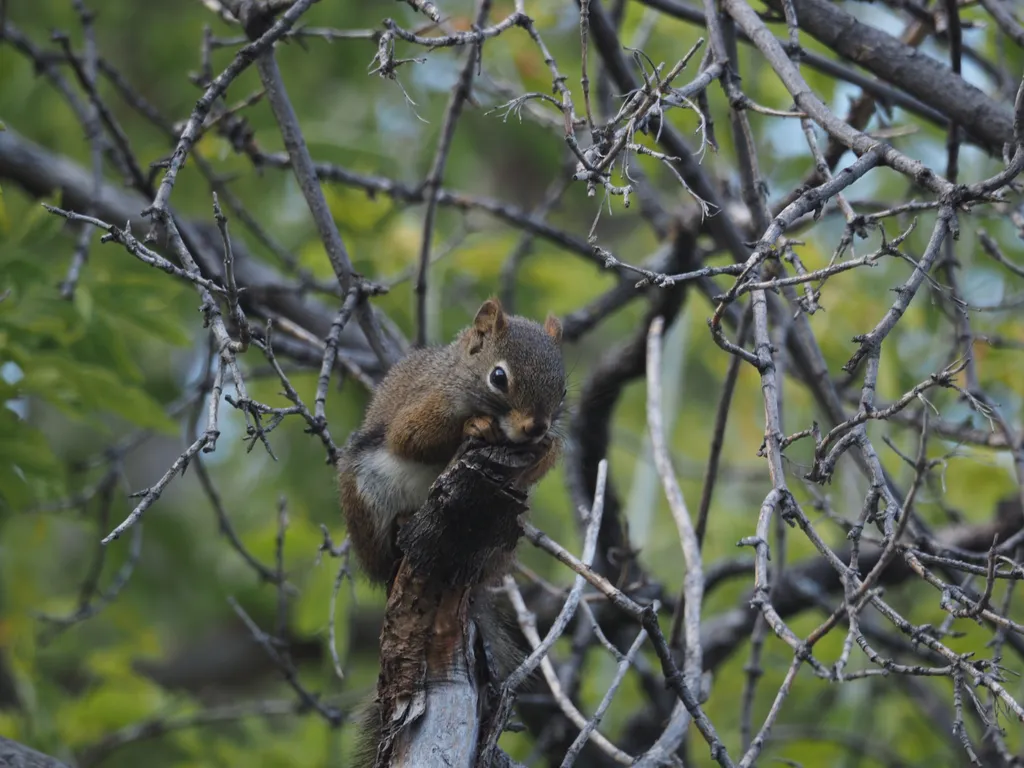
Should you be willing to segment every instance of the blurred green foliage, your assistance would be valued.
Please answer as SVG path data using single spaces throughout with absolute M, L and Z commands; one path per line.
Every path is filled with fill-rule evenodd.
M 72 614 L 100 540 L 134 506 L 127 494 L 154 483 L 183 449 L 206 412 L 191 406 L 174 419 L 167 412 L 200 373 L 207 346 L 194 290 L 96 237 L 72 302 L 60 296 L 76 236 L 15 185 L 4 180 L 0 204 L 0 409 L 0 649 L 1 733 L 68 760 L 118 729 L 152 718 L 179 718 L 228 701 L 293 695 L 272 670 L 227 690 L 162 686 L 144 672 L 144 664 L 210 648 L 199 639 L 240 628 L 226 600 L 232 595 L 267 629 L 274 623 L 277 597 L 220 537 L 216 518 L 191 469 L 146 513 L 142 558 L 122 594 L 95 617 L 54 635 L 39 614 Z M 457 61 L 449 49 L 398 70 L 414 108 L 396 83 L 368 76 L 372 41 L 309 42 L 277 47 L 286 83 L 314 158 L 417 186 L 430 167 Z M 204 459 L 241 541 L 263 563 L 274 562 L 278 498 L 287 499 L 286 568 L 299 591 L 288 619 L 291 634 L 324 645 L 336 563 L 316 558 L 323 523 L 339 542 L 344 534 L 321 444 L 291 418 L 272 434 L 276 463 L 260 447 L 245 451 L 241 415 L 224 405 L 217 453 Z M 235 34 L 199 3 L 96 2 L 98 50 L 171 120 L 185 120 L 199 93 L 186 76 L 197 68 L 204 23 L 221 35 Z M 266 719 L 255 717 L 170 734 L 113 751 L 101 763 L 106 767 L 345 766 L 352 729 L 333 732 L 314 715 Z M 450 188 L 531 208 L 561 171 L 561 137 L 533 122 L 470 108 L 460 123 L 444 182 Z M 706 333 L 709 304 L 695 293 L 666 345 L 673 454 L 687 501 L 696 506 L 727 358 Z M 779 722 L 838 727 L 868 721 L 874 738 L 916 765 L 945 765 L 962 760 L 897 689 L 870 680 L 830 688 L 801 679 Z M 441 209 L 434 251 L 452 247 L 432 271 L 430 332 L 443 341 L 465 324 L 478 301 L 497 290 L 500 269 L 521 235 L 482 214 Z M 675 533 L 646 452 L 643 385 L 630 385 L 616 413 L 610 461 L 644 565 L 673 589 L 683 580 Z M 745 366 L 740 375 L 705 553 L 706 563 L 736 555 L 735 541 L 750 534 L 769 479 L 756 451 L 763 437 L 763 409 L 757 372 Z M 349 188 L 328 185 L 326 196 L 359 271 L 383 281 L 409 274 L 419 253 L 422 210 Z M 226 175 L 253 215 L 318 278 L 333 274 L 291 174 L 270 169 L 258 173 L 221 138 L 209 135 L 195 149 Z M 13 48 L 0 44 L 0 117 L 6 127 L 88 167 L 83 129 L 56 90 Z M 836 373 L 855 348 L 850 339 L 882 317 L 910 266 L 891 259 L 833 279 L 810 322 L 830 368 Z M 614 284 L 611 275 L 538 239 L 517 281 L 517 310 L 533 316 L 573 311 Z M 883 349 L 878 398 L 890 401 L 943 366 L 953 333 L 936 301 L 923 292 Z M 944 466 L 943 498 L 933 488 L 917 502 L 921 515 L 940 526 L 948 503 L 970 520 L 983 520 L 1014 484 L 1007 457 L 961 445 Z M 797 123 L 749 113 L 773 202 L 797 185 L 811 168 Z M 549 91 L 549 74 L 529 37 L 515 29 L 486 44 L 485 68 L 520 91 Z M 376 683 L 375 648 L 348 658 L 345 681 L 335 678 L 326 652 L 300 668 L 305 685 L 341 699 L 346 711 Z M 579 30 L 573 4 L 526 3 L 578 99 Z M 969 303 L 994 304 L 1018 291 L 978 249 L 973 227 L 964 227 L 956 249 Z M 614 199 L 596 229 L 602 243 L 627 262 L 640 263 L 658 244 L 636 210 Z M 746 648 L 718 670 L 707 712 L 732 748 L 737 744 Z M 409 28 L 419 22 L 405 5 L 331 1 L 314 5 L 308 24 L 377 29 L 387 13 Z M 643 307 L 628 306 L 566 352 L 575 391 L 600 354 L 632 333 Z M 982 345 L 976 350 L 984 383 L 1009 414 L 1022 412 L 1022 356 Z M 80 50 L 82 32 L 69 2 L 9 4 L 6 17 L 45 48 L 53 29 L 67 30 Z M 567 546 L 578 546 L 563 475 L 557 471 L 539 488 L 534 505 L 537 524 Z M 806 765 L 882 765 L 794 732 L 764 753 Z M 168 142 L 102 83 L 100 91 L 124 126 L 143 167 L 168 155 Z M 749 48 L 740 52 L 744 91 L 758 103 L 784 110 L 791 102 L 778 79 Z M 61 505 L 95 486 L 107 469 L 102 453 L 144 429 L 151 437 L 125 455 L 107 515 L 98 500 Z M 657 62 L 675 62 L 696 40 L 702 30 L 660 17 L 643 49 Z M 340 590 L 336 625 L 342 659 L 350 646 L 349 613 L 370 616 L 382 597 L 359 581 Z M 710 91 L 720 150 L 703 161 L 709 171 L 738 186 L 725 101 L 717 88 Z M 339 443 L 358 423 L 367 394 L 348 381 L 327 403 L 332 434 Z M 799 252 L 808 270 L 827 264 L 843 224 L 833 217 L 800 234 Z M 182 214 L 211 219 L 210 190 L 191 164 L 177 182 L 172 201 Z M 585 235 L 602 201 L 575 185 L 550 220 Z M 788 647 L 769 638 L 755 712 L 763 717 L 792 657 Z M 848 191 L 851 201 L 901 200 L 912 194 L 894 173 L 876 171 Z M 865 485 L 851 465 L 841 465 L 835 484 L 824 489 L 836 510 L 854 517 Z M 935 620 L 939 594 L 918 584 L 889 597 L 914 622 Z M 287 405 L 254 349 L 244 359 L 252 398 L 277 406 Z M 405 279 L 378 303 L 411 336 L 415 319 L 411 281 Z M 945 136 L 926 126 L 892 143 L 929 163 L 943 155 Z M 794 382 L 786 382 L 786 430 L 804 429 L 817 415 L 811 397 Z M 601 726 L 614 738 L 643 700 L 638 684 L 628 681 Z M 582 692 L 585 710 L 592 711 L 615 671 L 611 657 L 595 654 Z M 972 314 L 976 331 L 1024 341 L 1019 313 Z M 667 208 L 690 202 L 669 173 L 646 157 L 636 161 L 652 178 Z M 840 115 L 854 90 L 803 67 L 809 83 Z M 262 101 L 246 112 L 262 149 L 280 150 L 271 111 Z M 749 583 L 736 581 L 709 595 L 705 615 L 733 607 Z M 789 449 L 791 485 L 805 503 L 806 444 Z M 98 583 L 108 585 L 127 557 L 127 537 L 109 547 Z M 567 583 L 568 575 L 548 558 L 524 549 L 522 561 L 554 582 Z M 963 177 L 978 178 L 997 170 L 996 162 L 964 148 Z M 928 397 L 948 419 L 976 418 L 949 392 Z M 641 5 L 629 3 L 621 37 L 628 44 L 647 22 Z M 229 102 L 239 101 L 260 87 L 251 68 L 230 87 Z M 878 446 L 884 433 L 912 453 L 915 437 L 874 424 L 868 431 Z M 981 210 L 982 222 L 998 240 L 1013 242 L 1009 223 Z M 920 255 L 934 216 L 922 213 L 907 252 Z M 307 403 L 313 401 L 316 375 L 304 370 L 290 378 Z M 891 450 L 881 458 L 897 479 L 907 483 L 910 471 Z M 992 29 L 965 33 L 980 52 L 993 53 Z M 965 625 L 955 649 L 979 648 L 985 636 Z M 842 634 L 832 634 L 819 645 L 821 657 L 833 660 L 841 650 Z M 788 545 L 792 560 L 814 554 L 804 537 L 792 535 Z M 274 258 L 233 221 L 232 231 L 272 265 Z M 510 734 L 503 743 L 520 758 L 529 751 L 528 737 Z M 458 23 L 469 18 L 467 2 L 443 3 Z M 692 113 L 671 116 L 688 135 L 697 127 Z M 695 766 L 710 764 L 699 738 L 691 750 Z M 806 634 L 821 618 L 807 614 L 792 625 Z M 477 93 L 487 107 L 502 102 L 482 83 Z M 228 64 L 233 48 L 215 53 L 215 72 Z M 931 451 L 938 457 L 954 447 L 936 440 Z M 820 529 L 836 544 L 842 535 L 824 523 Z M 935 694 L 949 699 L 948 685 L 938 681 Z M 897 111 L 893 122 L 920 122 Z M 876 235 L 858 253 L 878 246 Z

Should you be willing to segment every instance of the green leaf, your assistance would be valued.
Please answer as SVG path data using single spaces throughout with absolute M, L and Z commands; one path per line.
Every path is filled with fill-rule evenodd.
M 0 408 L 0 465 L 9 463 L 17 466 L 25 473 L 44 475 L 57 469 L 58 465 L 50 446 L 41 432 L 19 418 L 12 410 L 5 406 Z
M 140 300 L 129 302 L 120 302 L 100 301 L 102 309 L 97 312 L 112 328 L 115 335 L 124 335 L 146 342 L 159 341 L 178 347 L 188 347 L 194 339 L 187 331 L 187 327 L 175 318 L 177 308 L 170 299 L 166 299 L 162 296 L 145 296 Z M 167 321 L 154 322 L 154 318 L 167 318 Z M 146 291 L 151 292 L 151 288 L 147 286 Z
M 380 195 L 372 197 L 361 190 L 333 185 L 326 185 L 324 189 L 324 195 L 333 216 L 340 225 L 353 232 L 365 232 L 375 230 L 389 215 L 394 210 L 394 205 L 390 198 Z
M 50 212 L 43 207 L 43 203 L 56 206 L 60 204 L 60 195 L 57 191 L 50 199 L 41 201 L 37 204 L 29 207 L 28 211 L 19 221 L 19 225 L 12 235 L 12 241 L 31 243 L 34 248 L 47 243 L 56 238 L 65 224 L 65 218 Z
M 5 406 L 0 406 L 0 506 L 12 509 L 23 509 L 38 501 L 48 491 L 52 493 L 61 487 L 59 480 L 60 466 L 44 436 L 39 431 L 22 421 Z
M 93 317 L 95 307 L 91 291 L 84 285 L 80 283 L 75 290 L 73 297 L 73 302 L 74 306 L 85 325 L 89 325 Z
M 0 453 L 0 509 L 8 508 L 14 510 L 23 509 L 31 505 L 34 499 L 31 487 L 24 476 L 13 463 L 8 463 L 7 459 Z
M 144 376 L 137 356 L 141 346 L 152 343 L 152 338 L 142 334 L 128 333 L 124 325 L 115 319 L 110 319 L 99 311 L 87 335 L 74 348 L 75 358 L 89 361 L 106 368 L 115 375 L 131 384 L 142 384 Z M 134 348 L 130 341 L 133 336 L 140 341 Z
M 109 664 L 101 664 L 105 673 L 103 682 L 78 698 L 67 698 L 57 712 L 56 717 L 60 732 L 67 745 L 73 747 L 94 743 L 97 733 L 107 733 L 135 722 L 162 709 L 168 698 L 155 683 L 133 673 L 129 661 L 121 651 L 116 651 L 121 657 L 116 669 Z
M 3 314 L 3 322 L 11 328 L 17 330 L 17 336 L 27 346 L 35 346 L 40 341 L 51 342 L 62 347 L 69 347 L 77 341 L 85 336 L 87 329 L 79 318 L 73 305 L 66 301 L 58 298 L 55 292 L 49 296 L 19 296 L 13 312 Z
M 172 434 L 176 432 L 176 423 L 166 415 L 162 406 L 142 389 L 128 384 L 121 378 L 105 368 L 74 360 L 58 354 L 35 354 L 26 357 L 22 365 L 25 375 L 19 386 L 26 392 L 34 394 L 80 418 L 91 415 L 89 411 L 106 411 L 117 414 L 137 426 Z

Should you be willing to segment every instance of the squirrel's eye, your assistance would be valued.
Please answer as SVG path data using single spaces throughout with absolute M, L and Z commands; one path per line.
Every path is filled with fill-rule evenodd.
M 496 366 L 490 373 L 490 382 L 493 387 L 501 391 L 507 391 L 508 385 L 508 377 L 504 368 L 500 366 Z

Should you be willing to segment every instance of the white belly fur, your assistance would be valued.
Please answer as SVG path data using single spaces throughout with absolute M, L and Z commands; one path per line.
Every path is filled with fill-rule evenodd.
M 397 457 L 382 446 L 363 458 L 356 469 L 357 489 L 364 501 L 376 509 L 378 517 L 387 529 L 398 514 L 415 511 L 425 503 L 430 488 L 443 471 L 445 466 L 433 466 Z

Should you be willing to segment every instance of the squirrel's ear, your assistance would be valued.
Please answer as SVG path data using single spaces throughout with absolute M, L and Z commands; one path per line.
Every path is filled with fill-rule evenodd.
M 483 303 L 476 314 L 468 339 L 468 350 L 471 354 L 475 354 L 482 349 L 484 338 L 496 336 L 504 332 L 507 326 L 507 318 L 498 299 L 492 298 Z
M 475 317 L 473 324 L 474 330 L 483 336 L 501 333 L 505 330 L 507 319 L 499 300 L 495 298 L 490 298 L 481 305 Z
M 549 313 L 544 324 L 544 329 L 546 333 L 554 339 L 556 343 L 561 343 L 562 335 L 562 325 L 558 318 Z

